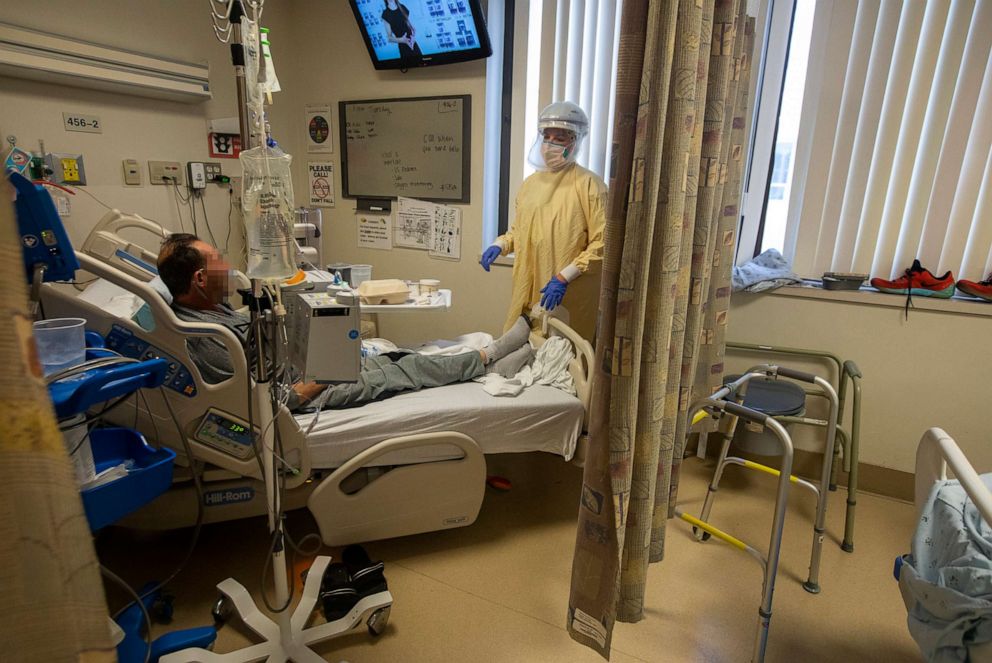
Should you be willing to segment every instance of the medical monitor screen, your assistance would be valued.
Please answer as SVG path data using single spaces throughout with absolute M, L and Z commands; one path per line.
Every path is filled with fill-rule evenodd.
M 483 13 L 478 0 L 349 0 L 374 65 L 376 69 L 401 69 L 458 62 L 489 57 L 492 51 Z

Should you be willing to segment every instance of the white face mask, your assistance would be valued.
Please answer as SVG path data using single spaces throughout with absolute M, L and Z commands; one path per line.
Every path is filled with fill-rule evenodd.
M 544 140 L 541 146 L 541 154 L 546 165 L 551 171 L 555 171 L 559 170 L 570 163 L 572 154 L 572 145 L 566 146 Z

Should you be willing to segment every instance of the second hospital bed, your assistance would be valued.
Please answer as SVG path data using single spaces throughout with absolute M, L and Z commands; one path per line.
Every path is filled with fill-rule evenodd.
M 284 444 L 285 509 L 307 507 L 314 516 L 326 545 L 338 545 L 471 525 L 476 520 L 485 491 L 485 453 L 546 451 L 580 464 L 584 455 L 584 422 L 590 395 L 591 345 L 560 320 L 546 319 L 530 341 L 538 346 L 553 334 L 569 340 L 574 356 L 569 367 L 578 394 L 574 396 L 552 387 L 535 385 L 513 398 L 490 396 L 478 383 L 462 383 L 407 393 L 355 408 L 321 412 L 309 435 L 304 435 L 316 414 L 292 414 L 283 407 L 274 418 Z M 114 348 L 128 356 L 159 356 L 171 360 L 166 388 L 141 395 L 115 409 L 108 417 L 109 421 L 135 427 L 149 439 L 178 451 L 174 489 L 121 524 L 165 530 L 194 524 L 198 508 L 192 468 L 203 468 L 203 522 L 218 522 L 266 513 L 265 494 L 257 463 L 243 435 L 231 434 L 217 442 L 218 429 L 243 429 L 248 420 L 248 394 L 259 387 L 250 379 L 243 351 L 236 337 L 224 327 L 181 321 L 147 281 L 154 275 L 154 253 L 124 239 L 119 232 L 132 225 L 163 237 L 166 231 L 152 221 L 112 210 L 100 222 L 77 254 L 84 270 L 141 298 L 147 305 L 146 321 L 141 324 L 83 300 L 68 286 L 46 285 L 41 296 L 46 317 L 81 317 Z M 225 346 L 234 361 L 234 377 L 219 384 L 205 384 L 190 357 L 186 342 L 189 337 L 212 337 Z M 177 424 L 192 446 L 194 459 L 185 458 Z

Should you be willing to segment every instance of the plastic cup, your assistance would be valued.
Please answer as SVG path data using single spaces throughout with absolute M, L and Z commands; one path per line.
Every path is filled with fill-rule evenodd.
M 349 281 L 352 288 L 357 288 L 362 282 L 371 280 L 372 276 L 372 266 L 364 264 L 356 264 L 350 266 L 350 277 Z
M 81 318 L 60 318 L 38 321 L 33 324 L 33 329 L 39 360 L 46 376 L 82 363 L 85 359 L 85 320 Z
M 440 280 L 436 279 L 421 279 L 419 284 L 420 286 L 420 291 L 422 295 L 433 295 L 438 292 L 440 284 Z

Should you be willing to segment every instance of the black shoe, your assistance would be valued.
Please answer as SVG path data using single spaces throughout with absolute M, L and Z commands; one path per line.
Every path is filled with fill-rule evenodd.
M 384 562 L 372 562 L 368 554 L 361 545 L 350 545 L 343 550 L 342 559 L 351 577 L 351 585 L 357 591 L 359 599 L 388 590 L 387 582 L 384 576 Z
M 329 622 L 342 618 L 356 605 L 360 598 L 357 591 L 352 585 L 348 570 L 344 564 L 334 563 L 327 567 L 321 583 L 320 602 L 325 619 Z

